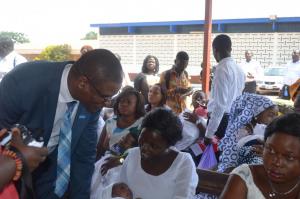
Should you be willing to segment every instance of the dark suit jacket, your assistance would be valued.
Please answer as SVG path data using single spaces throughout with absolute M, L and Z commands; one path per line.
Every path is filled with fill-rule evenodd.
M 25 125 L 33 132 L 38 129 L 43 131 L 44 141 L 44 145 L 47 146 L 52 130 L 57 104 L 61 78 L 64 67 L 68 62 L 29 62 L 20 65 L 7 74 L 0 83 L 0 128 L 10 127 L 13 124 L 17 123 Z M 70 183 L 69 189 L 71 199 L 78 199 L 89 198 L 90 182 L 94 167 L 97 137 L 96 133 L 97 127 L 97 123 L 99 116 L 99 112 L 91 114 L 80 104 L 75 117 L 72 129 Z M 57 155 L 57 146 L 55 151 L 49 154 L 45 162 L 38 167 L 33 174 L 34 185 L 36 193 L 39 199 L 57 199 L 54 193 L 54 189 L 56 177 Z

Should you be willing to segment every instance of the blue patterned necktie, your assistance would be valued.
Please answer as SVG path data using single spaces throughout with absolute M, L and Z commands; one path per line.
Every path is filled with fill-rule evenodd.
M 72 123 L 71 116 L 76 103 L 74 100 L 73 102 L 71 102 L 67 103 L 67 109 L 64 115 L 64 117 L 62 125 L 60 131 L 58 148 L 57 163 L 57 176 L 55 186 L 55 194 L 61 198 L 66 191 L 68 187 L 70 175 L 70 170 L 71 148 L 72 127 Z

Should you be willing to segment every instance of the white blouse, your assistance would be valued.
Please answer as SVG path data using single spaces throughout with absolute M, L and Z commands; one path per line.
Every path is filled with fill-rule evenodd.
M 242 164 L 242 165 L 234 169 L 231 173 L 237 175 L 242 178 L 246 185 L 248 190 L 247 191 L 247 199 L 265 199 L 264 195 L 262 193 L 259 188 L 258 188 L 254 182 L 253 178 L 252 173 L 248 165 L 246 164 Z
M 121 181 L 127 184 L 134 193 L 134 198 L 151 199 L 188 199 L 193 198 L 195 193 L 198 182 L 198 177 L 195 166 L 190 154 L 182 152 L 179 152 L 169 169 L 162 174 L 155 176 L 147 173 L 143 170 L 141 166 L 141 161 L 140 150 L 137 146 L 136 148 L 131 148 L 128 155 L 123 164 L 121 172 Z

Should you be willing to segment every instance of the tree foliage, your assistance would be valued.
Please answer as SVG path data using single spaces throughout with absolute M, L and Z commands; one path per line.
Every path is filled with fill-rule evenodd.
M 81 40 L 97 40 L 97 33 L 93 31 L 89 31 L 91 32 L 86 33 L 85 37 Z
M 30 41 L 27 36 L 23 33 L 17 32 L 13 32 L 1 31 L 0 33 L 0 37 L 6 37 L 10 38 L 16 43 L 29 43 Z
M 65 61 L 70 60 L 71 56 L 71 46 L 67 44 L 62 44 L 64 45 L 55 45 L 47 46 L 35 60 L 40 60 L 57 61 Z

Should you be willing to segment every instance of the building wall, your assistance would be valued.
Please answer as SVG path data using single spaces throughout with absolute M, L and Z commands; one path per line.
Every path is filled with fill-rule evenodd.
M 122 59 L 122 64 L 126 66 L 130 72 L 139 72 L 141 68 L 144 58 L 149 54 L 155 55 L 159 59 L 160 65 L 160 72 L 169 68 L 174 63 L 174 59 L 177 52 L 183 50 L 187 52 L 190 56 L 189 66 L 192 74 L 200 74 L 199 69 L 202 61 L 203 49 L 203 32 L 197 32 L 193 34 L 169 34 L 137 35 L 99 35 L 99 48 L 106 48 L 121 55 Z M 232 38 L 232 56 L 239 64 L 244 58 L 244 54 L 245 50 L 251 50 L 254 54 L 254 59 L 258 60 L 264 68 L 273 65 L 280 66 L 285 64 L 291 60 L 291 54 L 294 49 L 300 49 L 300 32 L 265 32 L 263 33 L 226 33 Z M 212 66 L 216 64 L 212 54 L 211 55 L 211 60 Z M 218 34 L 214 33 L 212 39 Z

